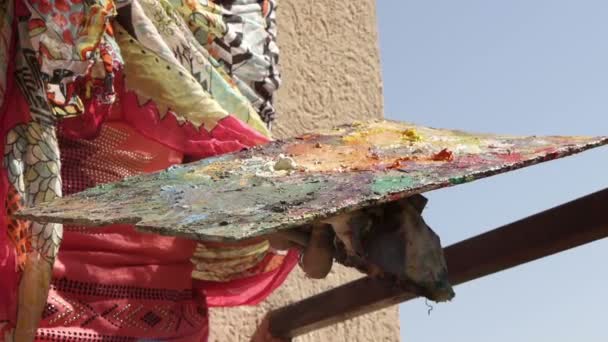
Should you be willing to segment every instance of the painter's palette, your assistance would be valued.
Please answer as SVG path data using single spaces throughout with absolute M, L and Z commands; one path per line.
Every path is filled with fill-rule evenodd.
M 376 121 L 371 123 L 343 126 L 324 133 L 306 135 L 233 154 L 175 167 L 162 172 L 130 178 L 122 182 L 93 188 L 22 212 L 22 217 L 35 220 L 94 226 L 118 223 L 130 223 L 143 231 L 202 240 L 237 240 L 303 225 L 339 212 L 356 209 L 435 189 L 456 185 L 576 153 L 608 143 L 607 137 L 519 137 L 471 134 L 457 131 L 433 129 L 398 122 Z

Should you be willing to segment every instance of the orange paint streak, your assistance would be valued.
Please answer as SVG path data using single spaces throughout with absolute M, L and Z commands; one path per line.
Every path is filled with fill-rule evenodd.
M 378 162 L 379 158 L 376 154 L 369 152 L 370 145 L 322 145 L 314 140 L 312 141 L 293 144 L 286 147 L 287 154 L 294 159 L 299 167 L 309 171 L 326 172 L 337 172 L 349 170 L 357 171 L 370 170 L 374 169 Z
M 301 171 L 323 172 L 366 171 L 400 169 L 407 167 L 407 162 L 448 162 L 454 159 L 453 153 L 446 148 L 437 153 L 427 152 L 417 152 L 413 155 L 395 155 L 391 150 L 402 147 L 411 146 L 423 140 L 414 129 L 398 129 L 391 127 L 376 127 L 369 129 L 356 130 L 345 135 L 336 137 L 337 141 L 327 141 L 324 145 L 319 142 L 319 134 L 309 134 L 298 137 L 299 141 L 285 146 L 285 153 L 294 159 Z

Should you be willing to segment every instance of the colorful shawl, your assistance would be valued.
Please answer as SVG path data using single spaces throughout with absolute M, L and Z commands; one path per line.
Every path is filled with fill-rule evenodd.
M 191 241 L 137 233 L 129 226 L 113 226 L 96 229 L 26 222 L 13 219 L 11 214 L 20 208 L 100 184 L 190 160 L 236 151 L 269 141 L 269 126 L 275 115 L 271 97 L 279 85 L 275 14 L 276 6 L 273 0 L 249 0 L 214 2 L 203 0 L 6 0 L 0 3 L 0 125 L 4 155 L 0 176 L 0 192 L 5 199 L 0 206 L 0 262 L 0 337 L 46 341 L 133 341 L 143 339 L 182 341 L 205 341 L 207 334 L 207 305 L 231 305 L 254 304 L 262 300 L 283 281 L 297 260 L 294 252 L 282 255 L 271 250 L 265 240 L 247 241 L 237 245 L 197 244 Z

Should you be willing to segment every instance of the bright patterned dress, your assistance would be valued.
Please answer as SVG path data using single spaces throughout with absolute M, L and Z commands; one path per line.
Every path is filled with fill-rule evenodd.
M 297 253 L 273 251 L 266 240 L 254 240 L 232 245 L 203 243 L 136 232 L 131 226 L 122 225 L 94 228 L 31 223 L 14 219 L 11 214 L 20 208 L 133 175 L 160 170 L 179 163 L 235 151 L 269 141 L 269 127 L 274 118 L 273 95 L 280 83 L 277 65 L 275 2 L 271 0 L 208 1 L 204 0 L 3 0 L 0 4 L 0 144 L 4 153 L 0 179 L 0 240 L 0 341 L 206 341 L 208 334 L 207 307 L 257 304 L 279 286 L 296 263 Z

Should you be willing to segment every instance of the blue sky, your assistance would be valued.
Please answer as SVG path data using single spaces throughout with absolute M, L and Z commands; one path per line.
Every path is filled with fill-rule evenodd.
M 608 0 L 513 0 L 509 1 L 463 0 L 394 1 L 382 0 L 377 3 L 385 98 L 385 113 L 387 117 L 433 126 L 493 133 L 525 134 L 608 135 Z M 490 341 L 494 342 L 565 341 L 606 342 L 608 336 L 608 239 L 456 287 L 456 299 L 449 304 L 435 305 L 430 317 L 422 299 L 400 305 L 401 336 L 403 341 Z M 429 193 L 429 206 L 424 217 L 447 245 L 608 186 L 608 148 L 602 148 L 579 155 L 465 185 Z

